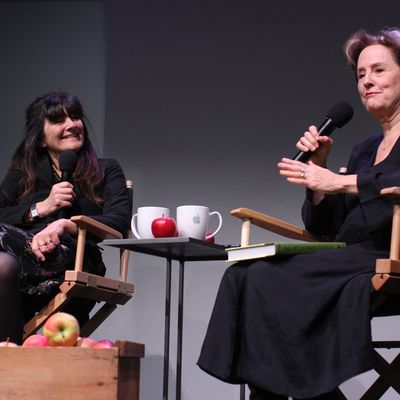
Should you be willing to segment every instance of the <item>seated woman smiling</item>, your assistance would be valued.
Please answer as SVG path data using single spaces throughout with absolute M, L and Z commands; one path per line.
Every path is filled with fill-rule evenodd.
M 376 34 L 359 31 L 350 36 L 344 47 L 348 62 L 356 78 L 359 95 L 367 111 L 379 121 L 382 131 L 364 140 L 353 148 L 345 175 L 337 174 L 327 169 L 327 159 L 333 144 L 332 137 L 320 136 L 316 126 L 310 126 L 297 143 L 297 148 L 302 152 L 313 151 L 308 163 L 285 158 L 278 164 L 279 173 L 290 183 L 306 188 L 306 196 L 302 215 L 307 230 L 318 235 L 335 236 L 337 241 L 347 242 L 347 246 L 343 248 L 293 256 L 279 256 L 236 263 L 227 269 L 222 279 L 198 363 L 203 370 L 226 382 L 249 385 L 252 400 L 286 399 L 290 396 L 297 399 L 328 399 L 330 392 L 346 380 L 371 368 L 373 352 L 370 323 L 371 278 L 375 271 L 375 260 L 389 257 L 393 200 L 379 196 L 383 187 L 400 186 L 400 29 L 382 29 Z
M 123 172 L 118 162 L 112 159 L 98 158 L 89 137 L 86 117 L 78 97 L 65 92 L 51 92 L 35 99 L 28 107 L 26 111 L 25 136 L 15 151 L 10 167 L 0 186 L 0 341 L 8 339 L 20 343 L 22 339 L 24 321 L 28 319 L 54 296 L 66 270 L 71 268 L 75 255 L 77 227 L 69 218 L 74 215 L 86 215 L 115 229 L 124 234 L 129 228 L 131 206 Z M 84 267 L 86 271 L 104 275 L 105 270 L 100 251 L 94 239 L 90 237 L 86 245 Z M 76 154 L 77 162 L 72 177 L 72 182 L 62 181 L 59 162 L 61 153 L 71 151 Z M 64 310 L 76 316 L 82 324 L 95 303 L 83 299 L 73 299 Z

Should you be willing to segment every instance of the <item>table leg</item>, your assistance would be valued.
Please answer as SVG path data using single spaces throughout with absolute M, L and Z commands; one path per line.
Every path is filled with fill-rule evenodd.
M 240 400 L 245 400 L 245 386 L 246 385 L 242 384 L 240 386 Z
M 180 260 L 179 265 L 179 283 L 178 306 L 178 324 L 177 347 L 177 360 L 176 383 L 176 400 L 181 400 L 181 386 L 182 364 L 182 350 L 183 328 L 183 313 L 184 291 L 184 262 Z
M 165 305 L 165 315 L 164 338 L 164 355 L 163 378 L 163 400 L 168 400 L 168 392 L 169 370 L 169 354 L 170 332 L 170 322 L 171 304 L 170 300 L 171 296 L 171 259 L 167 257 L 166 262 L 166 282 Z

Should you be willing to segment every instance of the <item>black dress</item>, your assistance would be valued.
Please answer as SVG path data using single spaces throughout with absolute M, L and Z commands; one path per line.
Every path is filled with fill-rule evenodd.
M 278 257 L 240 262 L 229 267 L 223 276 L 198 363 L 203 370 L 224 381 L 232 383 L 247 383 L 271 392 L 297 398 L 310 398 L 330 391 L 346 380 L 371 368 L 372 353 L 370 319 L 371 276 L 374 272 L 376 258 L 387 258 L 391 225 L 392 201 L 379 197 L 379 191 L 382 187 L 400 185 L 400 141 L 396 143 L 389 156 L 382 162 L 373 166 L 376 150 L 383 136 L 379 133 L 354 147 L 348 166 L 348 174 L 357 174 L 359 195 L 330 195 L 317 206 L 312 206 L 307 195 L 303 208 L 303 219 L 308 230 L 323 235 L 334 235 L 338 241 L 346 241 L 347 247 L 337 250 L 285 257 Z

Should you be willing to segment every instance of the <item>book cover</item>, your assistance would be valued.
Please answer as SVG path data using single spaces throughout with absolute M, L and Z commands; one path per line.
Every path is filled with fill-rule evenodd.
M 267 257 L 277 255 L 290 255 L 317 252 L 323 250 L 331 250 L 347 246 L 344 242 L 276 242 L 274 243 L 261 243 L 252 245 L 227 248 L 226 250 L 228 254 L 228 262 Z

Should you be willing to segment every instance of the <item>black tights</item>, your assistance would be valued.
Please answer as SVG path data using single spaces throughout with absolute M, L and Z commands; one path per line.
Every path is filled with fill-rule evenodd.
M 15 257 L 3 251 L 0 251 L 0 341 L 7 340 L 20 344 L 22 340 L 23 328 L 23 314 L 19 286 L 20 279 L 19 272 L 19 265 Z
M 20 276 L 19 265 L 15 257 L 5 252 L 0 250 L 0 341 L 5 341 L 7 340 L 20 344 L 22 341 L 24 321 L 30 320 L 36 312 L 46 305 L 54 296 L 42 295 L 25 295 L 20 293 Z M 62 310 L 73 315 L 77 318 L 81 327 L 86 323 L 89 317 L 89 313 L 96 303 L 88 299 L 74 298 Z

